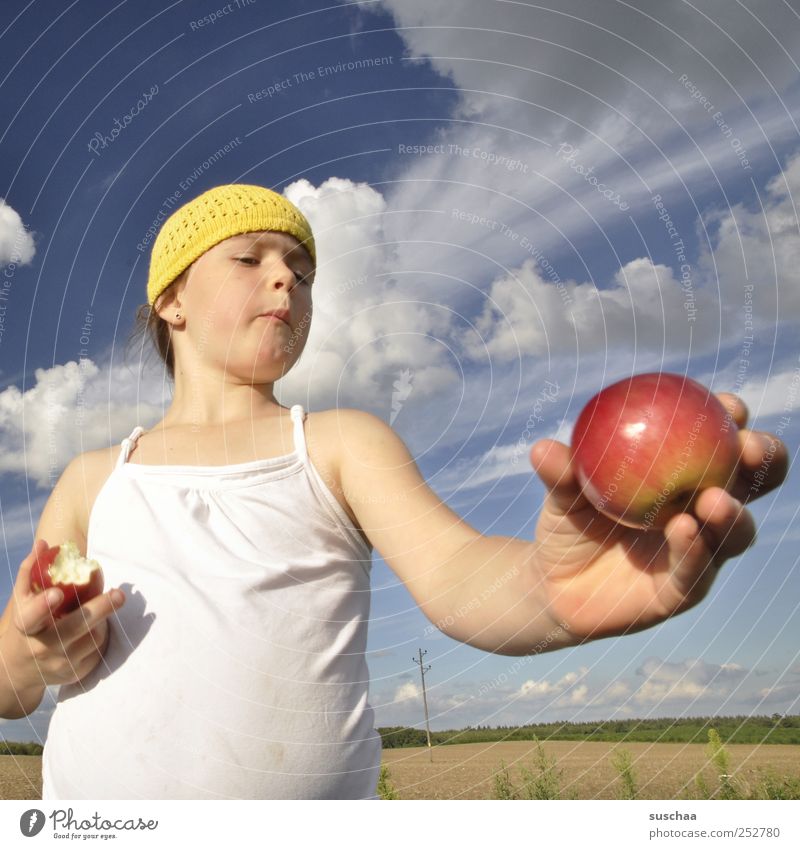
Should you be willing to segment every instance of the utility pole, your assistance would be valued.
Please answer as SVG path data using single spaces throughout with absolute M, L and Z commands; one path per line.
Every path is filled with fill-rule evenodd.
M 419 649 L 419 658 L 411 658 L 414 662 L 419 664 L 421 674 L 423 698 L 425 715 L 428 748 L 430 761 L 432 762 L 432 747 L 430 733 L 428 711 L 425 682 L 425 672 L 429 671 L 431 667 L 429 664 L 426 668 L 423 664 L 423 655 L 427 654 L 427 650 Z

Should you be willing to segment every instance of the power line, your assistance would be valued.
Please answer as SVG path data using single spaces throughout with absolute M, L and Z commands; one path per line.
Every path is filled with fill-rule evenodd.
M 426 668 L 423 664 L 423 656 L 427 654 L 427 650 L 419 649 L 419 658 L 412 658 L 413 661 L 419 665 L 421 674 L 423 698 L 427 737 L 427 742 L 430 760 L 432 763 L 432 748 L 429 724 L 428 707 L 427 702 L 425 680 L 425 673 L 432 668 L 429 664 Z

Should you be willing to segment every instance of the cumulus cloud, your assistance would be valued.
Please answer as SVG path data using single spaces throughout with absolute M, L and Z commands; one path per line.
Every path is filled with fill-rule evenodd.
M 306 348 L 294 369 L 277 385 L 281 396 L 300 398 L 314 392 L 314 409 L 353 406 L 378 408 L 377 399 L 384 399 L 382 414 L 389 419 L 396 381 L 413 374 L 413 395 L 408 404 L 424 403 L 458 382 L 458 365 L 441 340 L 451 335 L 453 321 L 451 311 L 434 302 L 403 297 L 391 278 L 391 248 L 385 244 L 386 201 L 381 194 L 367 184 L 331 177 L 316 188 L 303 179 L 287 187 L 284 193 L 305 213 L 313 226 L 320 262 L 314 287 L 314 313 Z
M 719 298 L 732 312 L 731 331 L 742 338 L 746 333 L 746 319 L 751 307 L 756 330 L 769 330 L 781 322 L 796 321 L 800 316 L 800 231 L 795 200 L 800 192 L 800 152 L 788 157 L 781 171 L 770 179 L 760 192 L 759 202 L 751 204 L 739 203 L 707 210 L 702 218 L 703 226 L 714 235 L 712 246 L 704 245 L 698 265 L 701 276 L 713 284 Z
M 666 89 L 665 82 L 686 73 L 718 109 L 735 109 L 745 99 L 779 95 L 795 78 L 796 69 L 788 51 L 800 29 L 796 14 L 787 4 L 763 4 L 754 9 L 720 0 L 706 0 L 698 4 L 663 4 L 656 9 L 645 0 L 621 4 L 612 0 L 545 0 L 534 5 L 515 3 L 487 4 L 481 0 L 432 3 L 427 0 L 386 0 L 361 4 L 364 9 L 390 11 L 411 57 L 423 59 L 462 90 L 460 114 L 486 118 L 514 111 L 544 132 L 570 124 L 577 130 L 590 124 L 613 103 L 635 123 L 645 122 L 650 130 L 669 125 L 665 113 L 691 115 L 695 102 L 677 87 Z
M 693 333 L 699 330 L 689 320 L 683 291 L 671 268 L 644 258 L 637 258 L 625 264 L 614 276 L 609 286 L 600 289 L 594 283 L 567 281 L 558 287 L 545 280 L 533 260 L 526 260 L 519 269 L 491 282 L 481 313 L 475 321 L 476 333 L 466 335 L 463 350 L 470 359 L 479 360 L 489 357 L 501 363 L 532 355 L 540 357 L 552 354 L 589 354 L 614 348 L 619 350 L 644 348 L 677 350 L 687 346 Z M 701 324 L 712 326 L 708 319 L 717 313 L 710 295 L 701 290 L 693 300 L 693 307 L 703 318 Z
M 657 658 L 649 658 L 637 671 L 637 675 L 644 676 L 646 680 L 639 687 L 633 697 L 637 703 L 643 705 L 677 701 L 685 703 L 713 697 L 719 698 L 727 696 L 747 675 L 747 670 L 739 664 L 731 663 L 716 665 L 697 658 L 689 659 L 679 663 L 664 661 Z
M 84 358 L 78 362 L 72 361 L 49 368 L 36 368 L 34 385 L 23 393 L 13 384 L 0 392 L 0 473 L 23 475 L 43 489 L 51 489 L 68 462 L 83 451 L 118 443 L 138 424 L 148 427 L 163 413 L 158 404 L 145 400 L 134 402 L 130 400 L 142 396 L 144 388 L 132 370 L 123 366 L 99 366 L 92 359 Z
M 417 686 L 414 682 L 408 681 L 397 688 L 393 699 L 393 703 L 405 702 L 410 700 L 413 701 L 421 700 L 422 697 L 421 688 Z
M 693 275 L 693 302 L 697 320 L 689 322 L 683 288 L 670 267 L 643 256 L 625 262 L 600 287 L 592 280 L 557 279 L 532 257 L 487 279 L 449 280 L 450 294 L 420 290 L 421 269 L 414 282 L 394 267 L 397 248 L 385 232 L 393 211 L 389 201 L 370 185 L 334 177 L 317 186 L 300 179 L 285 191 L 312 220 L 321 262 L 314 295 L 314 316 L 306 349 L 296 367 L 275 387 L 279 400 L 304 402 L 310 410 L 351 406 L 370 409 L 404 432 L 418 457 L 431 445 L 460 445 L 466 438 L 496 433 L 500 419 L 486 411 L 485 395 L 492 394 L 492 408 L 503 412 L 519 406 L 520 426 L 514 425 L 510 440 L 488 446 L 478 456 L 456 457 L 433 482 L 444 492 L 485 486 L 505 476 L 528 474 L 527 451 L 534 440 L 545 436 L 568 441 L 571 397 L 612 377 L 613 367 L 593 353 L 621 354 L 635 349 L 639 370 L 662 366 L 667 351 L 686 351 L 690 341 L 694 350 L 741 338 L 743 288 L 747 279 L 753 284 L 752 309 L 754 326 L 774 322 L 777 311 L 787 320 L 800 310 L 800 238 L 791 198 L 800 188 L 800 154 L 789 159 L 783 173 L 767 181 L 762 209 L 740 205 L 707 213 L 703 225 L 715 232 Z M 169 403 L 163 375 L 87 359 L 36 370 L 36 383 L 23 394 L 14 385 L 0 392 L 0 472 L 29 476 L 41 489 L 52 486 L 68 460 L 81 451 L 116 443 L 137 423 L 146 427 L 158 420 Z M 737 379 L 737 355 L 718 372 L 719 388 L 740 392 L 755 414 L 778 414 L 788 393 L 800 391 L 796 369 L 784 367 L 765 379 L 753 369 Z M 520 445 L 521 419 L 529 413 L 518 398 L 537 398 L 549 371 L 522 367 L 527 362 L 569 363 L 583 356 L 582 386 L 565 387 Z M 459 409 L 467 386 L 466 410 L 450 424 L 417 414 L 435 402 L 440 410 Z M 743 277 L 742 244 L 748 257 L 748 277 Z
M 584 665 L 561 674 L 530 676 L 530 665 L 542 661 L 534 655 L 515 659 L 495 674 L 476 681 L 449 678 L 446 682 L 427 686 L 427 697 L 431 723 L 434 728 L 454 728 L 478 725 L 508 725 L 558 721 L 580 722 L 623 717 L 761 714 L 774 711 L 795 711 L 798 695 L 798 670 L 792 667 L 783 673 L 765 669 L 750 669 L 733 662 L 715 664 L 698 658 L 670 662 L 654 656 L 647 658 L 631 677 L 612 677 L 606 680 Z M 372 693 L 371 702 L 376 710 L 379 725 L 417 724 L 421 717 L 422 693 L 417 684 L 410 680 L 389 691 Z M 764 677 L 774 679 L 770 685 L 764 686 Z
M 534 700 L 545 700 L 548 705 L 563 706 L 577 706 L 585 703 L 589 690 L 584 681 L 589 671 L 587 667 L 582 667 L 578 670 L 569 672 L 556 681 L 550 681 L 546 679 L 529 679 L 523 682 L 517 691 L 516 697 L 527 702 Z
M 20 216 L 4 199 L 0 198 L 0 265 L 16 264 L 21 265 L 30 263 L 35 253 L 35 245 L 33 236 L 26 228 Z
M 699 189 L 719 189 L 726 179 L 748 182 L 756 160 L 774 172 L 780 167 L 775 148 L 798 138 L 791 108 L 797 97 L 796 68 L 786 48 L 800 33 L 800 22 L 787 6 L 778 4 L 754 10 L 717 0 L 701 4 L 662 4 L 656 12 L 647 3 L 571 2 L 485 4 L 482 0 L 436 5 L 421 0 L 385 0 L 362 7 L 392 14 L 410 60 L 423 60 L 455 86 L 459 98 L 450 123 L 443 119 L 429 138 L 408 128 L 398 140 L 395 183 L 387 196 L 390 212 L 384 233 L 398 245 L 393 267 L 416 298 L 435 286 L 448 303 L 481 280 L 491 280 L 497 305 L 486 305 L 469 351 L 481 353 L 480 331 L 491 325 L 490 351 L 512 357 L 519 341 L 538 351 L 576 348 L 578 332 L 609 317 L 608 342 L 621 322 L 628 344 L 632 319 L 640 320 L 638 345 L 665 343 L 667 352 L 685 349 L 689 331 L 693 329 L 693 350 L 716 343 L 731 328 L 715 326 L 721 294 L 724 312 L 741 306 L 738 282 L 752 264 L 765 281 L 761 313 L 770 313 L 773 300 L 781 295 L 782 318 L 797 317 L 797 263 L 790 262 L 798 247 L 797 218 L 772 188 L 767 199 L 774 213 L 761 224 L 759 204 L 736 210 L 752 224 L 753 254 L 735 242 L 736 227 L 720 227 L 720 249 L 730 257 L 724 278 L 711 264 L 693 282 L 699 319 L 692 327 L 686 322 L 680 288 L 670 269 L 649 258 L 650 249 L 665 248 L 664 231 L 629 226 L 631 214 L 645 223 L 654 216 L 652 197 L 659 192 L 669 204 L 687 204 Z M 639 255 L 618 257 L 640 300 L 631 306 L 627 282 L 616 277 L 605 295 L 606 281 L 566 280 L 558 292 L 543 271 L 580 258 L 587 239 L 612 251 L 635 249 Z M 770 272 L 770 233 L 781 240 L 780 292 Z M 522 309 L 518 323 L 492 324 L 496 312 L 511 305 Z M 627 214 L 607 199 L 610 190 L 633 210 Z M 432 153 L 413 153 L 419 143 L 436 145 Z

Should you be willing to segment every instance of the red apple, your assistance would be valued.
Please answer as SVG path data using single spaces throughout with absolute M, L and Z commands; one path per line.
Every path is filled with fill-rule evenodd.
M 54 618 L 58 618 L 76 609 L 82 604 L 102 593 L 104 584 L 102 569 L 97 561 L 87 559 L 81 556 L 75 543 L 68 540 L 60 546 L 50 547 L 38 557 L 31 570 L 31 590 L 38 594 L 54 586 L 62 590 L 64 599 L 52 610 Z
M 572 464 L 585 496 L 596 509 L 616 522 L 636 528 L 663 528 L 674 515 L 690 511 L 700 490 L 713 486 L 730 489 L 735 479 L 740 451 L 737 426 L 719 400 L 696 381 L 682 375 L 663 373 L 649 373 L 634 376 L 611 385 L 593 397 L 580 413 L 572 435 L 571 450 Z

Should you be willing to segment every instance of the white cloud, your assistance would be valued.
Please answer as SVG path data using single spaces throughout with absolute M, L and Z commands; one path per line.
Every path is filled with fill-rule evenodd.
M 394 696 L 393 703 L 421 700 L 421 690 L 414 682 L 408 681 L 397 688 Z
M 719 110 L 741 106 L 741 101 L 779 92 L 795 80 L 796 67 L 785 46 L 795 44 L 800 24 L 789 4 L 762 4 L 753 9 L 720 0 L 707 0 L 702 4 L 663 4 L 657 8 L 642 0 L 622 4 L 611 0 L 545 0 L 534 5 L 521 3 L 486 3 L 479 0 L 434 3 L 429 0 L 383 0 L 382 4 L 364 3 L 364 9 L 385 9 L 393 15 L 411 56 L 425 58 L 433 68 L 463 90 L 460 114 L 484 117 L 496 116 L 499 110 L 527 112 L 519 102 L 503 103 L 503 97 L 527 101 L 540 107 L 527 110 L 530 120 L 546 127 L 564 125 L 570 120 L 585 126 L 613 102 L 636 123 L 644 120 L 651 131 L 667 124 L 662 112 L 691 115 L 697 104 L 680 84 L 667 90 L 665 83 L 685 73 Z
M 484 360 L 487 356 L 500 363 L 518 360 L 526 357 L 568 354 L 575 356 L 613 349 L 620 350 L 679 350 L 688 346 L 692 331 L 702 337 L 703 329 L 690 324 L 680 284 L 669 267 L 654 263 L 648 258 L 637 258 L 628 262 L 615 274 L 611 285 L 600 289 L 593 283 L 564 282 L 562 290 L 569 297 L 566 305 L 557 287 L 545 279 L 532 260 L 524 261 L 521 268 L 492 282 L 481 313 L 475 322 L 477 333 L 465 335 L 464 352 L 472 360 Z M 702 317 L 712 318 L 712 298 L 700 290 L 694 303 Z
M 631 687 L 625 680 L 617 680 L 611 682 L 604 688 L 599 691 L 591 700 L 592 706 L 609 705 L 613 705 L 626 708 L 630 707 L 626 704 L 631 692 Z
M 0 473 L 24 475 L 41 488 L 51 489 L 68 462 L 83 451 L 118 443 L 139 423 L 146 428 L 162 414 L 158 405 L 148 401 L 132 402 L 132 398 L 142 397 L 143 387 L 129 368 L 118 366 L 99 366 L 89 358 L 35 370 L 35 384 L 23 393 L 13 385 L 0 392 Z
M 396 138 L 399 175 L 386 198 L 394 215 L 387 221 L 386 234 L 399 242 L 395 266 L 399 273 L 424 273 L 417 285 L 422 291 L 435 284 L 449 300 L 453 287 L 435 271 L 459 281 L 498 275 L 498 266 L 514 267 L 535 247 L 556 267 L 561 256 L 579 254 L 583 238 L 603 239 L 606 230 L 626 222 L 626 216 L 556 152 L 563 141 L 579 150 L 578 163 L 634 207 L 652 215 L 651 194 L 684 200 L 700 187 L 716 188 L 727 179 L 749 179 L 732 144 L 732 137 L 742 142 L 749 161 L 779 167 L 772 147 L 798 139 L 792 111 L 797 95 L 797 66 L 775 40 L 797 41 L 800 22 L 788 7 L 776 4 L 753 11 L 719 0 L 709 0 L 701 9 L 682 3 L 652 6 L 600 0 L 528 4 L 483 2 L 431 3 L 426 0 L 386 0 L 363 8 L 391 12 L 411 59 L 423 59 L 454 85 L 459 98 L 450 123 L 443 119 L 435 131 L 409 124 Z M 419 156 L 401 152 L 399 145 L 440 144 L 436 153 Z M 471 213 L 489 220 L 487 224 L 465 224 L 453 212 Z M 680 79 L 683 74 L 714 108 L 706 109 Z M 636 245 L 638 237 L 632 229 L 626 241 Z
M 558 680 L 553 682 L 543 679 L 539 680 L 533 679 L 526 680 L 517 690 L 516 697 L 526 702 L 543 699 L 549 704 L 561 706 L 569 705 L 573 706 L 583 704 L 587 697 L 589 690 L 584 681 L 589 671 L 587 667 L 581 667 L 580 670 L 568 672 Z
M 759 203 L 750 205 L 741 204 L 708 210 L 703 217 L 703 226 L 711 232 L 716 231 L 713 242 L 713 252 L 705 244 L 698 263 L 698 273 L 711 285 L 726 308 L 730 310 L 730 333 L 742 339 L 747 334 L 746 320 L 751 307 L 757 329 L 767 330 L 782 322 L 797 320 L 800 316 L 800 225 L 797 218 L 796 199 L 800 194 L 800 152 L 788 158 L 782 170 L 759 190 Z
M 641 705 L 678 701 L 689 702 L 714 697 L 719 698 L 727 696 L 747 675 L 747 670 L 738 664 L 730 663 L 715 665 L 696 658 L 679 663 L 668 662 L 655 658 L 649 658 L 636 673 L 646 678 L 632 698 Z
M 33 236 L 26 228 L 20 216 L 4 199 L 0 198 L 0 265 L 16 264 L 20 265 L 30 263 L 35 253 L 35 246 Z
M 448 465 L 435 478 L 435 485 L 443 490 L 474 489 L 506 476 L 529 474 L 528 449 L 541 436 L 568 441 L 571 397 L 629 370 L 629 351 L 636 350 L 638 371 L 668 366 L 670 351 L 686 351 L 689 329 L 681 286 L 671 269 L 644 256 L 627 261 L 601 288 L 590 281 L 554 281 L 531 259 L 488 280 L 476 275 L 468 285 L 449 282 L 450 293 L 422 288 L 394 270 L 395 251 L 387 242 L 386 226 L 392 210 L 380 193 L 367 184 L 332 177 L 317 188 L 304 179 L 287 188 L 287 194 L 308 214 L 317 235 L 321 265 L 315 289 L 315 311 L 307 347 L 297 365 L 275 389 L 282 403 L 301 401 L 311 410 L 350 406 L 371 409 L 406 434 L 416 455 L 497 432 L 511 410 L 518 410 L 519 425 L 510 424 L 511 439 Z M 139 373 L 100 358 L 37 369 L 35 385 L 22 395 L 13 385 L 0 392 L 0 472 L 26 474 L 42 488 L 50 488 L 68 460 L 82 451 L 119 442 L 138 423 L 147 428 L 164 414 L 170 389 L 158 371 Z M 791 226 L 791 195 L 778 177 L 768 183 L 764 215 L 740 206 L 715 218 L 719 224 L 712 250 L 696 271 L 694 296 L 699 318 L 692 328 L 692 350 L 719 345 L 717 286 L 708 276 L 715 263 L 722 285 L 724 336 L 735 343 L 741 320 L 741 301 L 736 292 L 734 216 L 754 255 L 774 244 L 778 253 L 783 316 L 800 306 L 800 236 Z M 786 367 L 765 380 L 753 369 L 740 391 L 753 412 L 776 414 L 796 374 Z M 528 430 L 523 451 L 518 441 L 529 408 L 548 376 L 573 371 L 576 354 L 582 357 L 581 385 L 563 385 L 556 404 L 544 404 L 544 420 Z M 771 322 L 768 281 L 764 279 L 753 306 L 758 318 Z M 792 191 L 800 190 L 800 154 L 788 161 L 785 179 Z M 726 373 L 725 389 L 735 388 L 735 358 Z M 433 404 L 445 415 L 419 416 Z M 763 261 L 750 270 L 762 274 Z
M 751 377 L 736 392 L 747 405 L 751 417 L 747 427 L 752 427 L 753 420 L 775 416 L 784 413 L 789 414 L 800 405 L 800 369 L 794 367 L 763 377 Z
M 438 340 L 450 334 L 451 315 L 438 304 L 400 297 L 390 279 L 391 251 L 383 244 L 386 204 L 381 194 L 366 184 L 332 177 L 316 188 L 303 179 L 287 187 L 285 194 L 300 207 L 313 226 L 320 264 L 314 288 L 314 315 L 306 347 L 296 366 L 277 386 L 280 396 L 299 398 L 313 392 L 315 409 L 348 406 L 365 406 L 364 399 L 384 399 L 386 419 L 390 415 L 393 384 L 404 370 L 413 374 L 413 399 L 409 403 L 424 402 L 458 381 L 456 364 Z
M 445 682 L 428 687 L 427 696 L 431 723 L 434 728 L 454 728 L 478 725 L 509 725 L 551 721 L 581 722 L 622 717 L 728 715 L 757 715 L 774 711 L 796 711 L 798 698 L 797 669 L 791 669 L 781 675 L 777 670 L 747 668 L 734 662 L 713 663 L 693 657 L 676 663 L 655 657 L 647 658 L 633 677 L 603 679 L 584 665 L 557 676 L 525 677 L 525 669 L 542 661 L 541 657 L 529 656 L 515 659 L 507 664 L 485 661 L 489 670 L 480 681 L 459 680 L 459 676 L 450 676 Z M 411 680 L 388 692 L 372 692 L 371 701 L 376 710 L 378 725 L 415 724 L 421 720 L 421 690 Z M 765 687 L 764 676 L 775 682 Z

